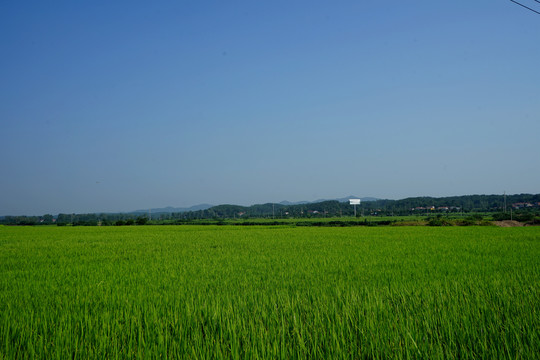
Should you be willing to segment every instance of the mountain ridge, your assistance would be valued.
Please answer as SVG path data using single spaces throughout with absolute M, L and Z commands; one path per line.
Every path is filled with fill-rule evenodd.
M 345 197 L 341 198 L 327 199 L 320 199 L 313 201 L 297 201 L 299 202 L 283 201 L 279 202 L 279 204 L 288 206 L 293 205 L 312 204 L 329 201 L 347 202 L 351 199 L 359 199 L 363 202 L 370 201 L 375 201 L 382 200 L 382 199 L 371 197 L 360 197 L 353 195 L 352 195 Z
M 176 213 L 192 211 L 196 211 L 205 210 L 215 206 L 210 204 L 197 204 L 199 205 L 194 205 L 190 207 L 175 207 L 169 206 L 162 208 L 157 208 L 143 209 L 127 212 L 130 213 L 138 213 L 145 214 L 150 212 L 155 214 L 164 213 Z
M 207 204 L 199 204 L 188 207 L 176 207 L 170 206 L 159 208 L 142 209 L 126 212 L 129 214 L 142 214 L 153 213 L 151 214 L 177 213 L 206 210 L 216 206 L 225 205 L 230 205 L 228 204 L 221 204 L 217 205 Z M 312 201 L 297 201 L 297 202 L 285 200 L 275 204 L 289 206 L 307 204 L 314 204 L 322 202 L 330 201 L 347 202 L 351 199 L 359 199 L 363 202 L 369 201 L 373 201 L 382 200 L 377 198 L 371 197 L 360 197 L 353 195 L 341 198 L 329 199 L 320 199 Z M 245 206 L 246 207 L 260 205 L 262 204 L 254 204 Z M 272 204 L 270 201 L 264 204 Z

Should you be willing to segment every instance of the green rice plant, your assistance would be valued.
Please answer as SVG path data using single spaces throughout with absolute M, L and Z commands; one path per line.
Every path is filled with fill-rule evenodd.
M 540 230 L 534 227 L 516 228 L 477 227 L 372 227 L 190 226 L 147 226 L 143 227 L 3 227 L 0 231 L 0 359 L 33 358 L 321 358 L 424 358 L 428 359 L 537 358 L 540 350 Z

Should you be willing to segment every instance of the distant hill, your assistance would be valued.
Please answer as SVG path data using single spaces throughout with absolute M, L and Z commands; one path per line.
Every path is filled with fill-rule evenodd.
M 332 199 L 320 199 L 313 201 L 301 201 L 297 202 L 283 201 L 278 204 L 289 206 L 294 205 L 311 204 L 324 202 L 329 201 L 337 201 L 341 203 L 347 202 L 348 203 L 350 198 L 351 199 L 361 199 L 362 203 L 363 202 L 382 200 L 377 198 L 371 197 L 360 197 L 352 195 L 350 195 L 350 196 L 342 198 Z
M 153 214 L 179 213 L 192 211 L 196 211 L 205 210 L 210 208 L 214 206 L 209 204 L 201 204 L 188 207 L 174 207 L 156 208 L 140 210 L 136 210 L 128 213 L 141 214 L 146 214 L 150 211 Z
M 432 214 L 462 213 L 477 212 L 508 212 L 512 209 L 516 212 L 529 212 L 540 213 L 540 194 L 515 194 L 513 195 L 470 195 L 446 197 L 415 197 L 398 200 L 378 199 L 367 197 L 360 198 L 363 202 L 356 206 L 357 216 L 394 216 L 415 215 L 428 216 Z M 354 208 L 349 204 L 348 200 L 357 196 L 350 196 L 338 199 L 313 202 L 290 202 L 258 204 L 249 206 L 231 205 L 226 204 L 215 206 L 207 204 L 202 204 L 189 207 L 170 207 L 150 209 L 152 220 L 173 222 L 198 219 L 215 219 L 282 218 L 329 217 L 354 216 Z M 0 216 L 0 224 L 18 225 L 61 224 L 94 225 L 101 223 L 111 225 L 118 221 L 148 217 L 149 209 L 124 213 L 59 214 L 55 216 L 48 214 L 40 216 Z
M 363 202 L 369 202 L 382 200 L 382 199 L 371 197 L 359 197 L 353 195 L 343 198 L 339 199 L 335 199 L 340 202 L 349 202 L 349 199 L 359 199 Z M 321 201 L 325 201 L 327 200 L 323 200 Z
M 200 204 L 189 207 L 174 207 L 170 206 L 162 208 L 141 209 L 129 212 L 126 213 L 131 214 L 148 214 L 150 210 L 152 214 L 166 214 L 190 212 L 195 212 L 205 210 L 212 208 L 218 208 L 224 206 L 232 206 L 227 204 L 219 205 L 215 206 L 210 204 Z M 275 203 L 274 205 L 294 206 L 294 205 L 313 204 L 320 203 L 330 201 L 337 201 L 341 203 L 348 203 L 350 199 L 361 199 L 362 202 L 376 201 L 381 199 L 370 197 L 365 197 L 361 198 L 357 196 L 351 195 L 351 196 L 335 199 L 320 199 L 313 201 L 303 201 L 293 202 L 285 200 L 279 203 Z M 261 206 L 260 204 L 257 204 L 246 207 L 240 205 L 239 208 L 246 208 L 254 207 L 256 208 Z
M 306 201 L 292 202 L 288 201 L 282 201 L 278 204 L 288 206 L 292 205 L 307 204 L 311 202 Z
M 363 201 L 356 207 L 359 215 L 390 215 L 420 215 L 437 213 L 464 212 L 491 212 L 504 211 L 506 202 L 506 209 L 540 209 L 540 195 L 524 194 L 506 195 L 506 201 L 503 195 L 470 195 L 438 198 L 430 197 L 417 197 L 398 200 L 378 199 L 370 197 L 359 198 Z M 349 199 L 360 197 L 350 196 L 344 198 L 329 200 L 319 200 L 312 202 L 289 202 L 258 204 L 250 206 L 228 205 L 220 205 L 196 212 L 187 212 L 182 214 L 182 218 L 187 219 L 214 218 L 256 218 L 269 217 L 273 218 L 292 217 L 319 217 L 350 216 L 354 214 L 354 209 L 349 204 Z

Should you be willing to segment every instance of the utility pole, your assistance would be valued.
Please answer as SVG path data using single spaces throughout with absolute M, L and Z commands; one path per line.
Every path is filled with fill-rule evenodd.
M 506 202 L 506 194 L 504 190 L 504 213 L 508 212 L 507 211 Z

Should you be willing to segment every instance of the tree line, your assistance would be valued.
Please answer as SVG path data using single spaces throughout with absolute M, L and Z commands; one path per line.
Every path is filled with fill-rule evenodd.
M 110 226 L 114 225 L 123 226 L 192 221 L 210 219 L 216 220 L 223 219 L 273 219 L 347 217 L 354 217 L 354 207 L 347 202 L 331 201 L 324 202 L 287 205 L 274 203 L 260 204 L 250 206 L 228 205 L 219 205 L 204 210 L 181 212 L 149 214 L 134 213 L 66 214 L 61 213 L 56 216 L 49 214 L 38 216 L 8 216 L 0 217 L 0 224 L 11 225 L 53 225 L 64 226 L 68 225 L 79 226 Z M 431 197 L 417 197 L 398 200 L 386 200 L 366 201 L 356 206 L 357 217 L 370 216 L 385 216 L 430 215 L 460 213 L 464 214 L 481 212 L 500 213 L 499 217 L 510 217 L 509 213 L 513 210 L 512 204 L 527 204 L 527 208 L 521 208 L 515 213 L 538 213 L 540 209 L 540 194 L 519 194 L 517 195 L 472 195 L 437 198 Z

